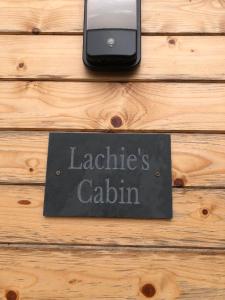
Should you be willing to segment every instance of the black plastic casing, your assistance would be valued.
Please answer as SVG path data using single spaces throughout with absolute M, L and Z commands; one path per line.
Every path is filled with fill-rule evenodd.
M 140 63 L 141 59 L 141 0 L 137 0 L 137 26 L 136 30 L 123 28 L 118 29 L 110 28 L 95 29 L 87 30 L 87 0 L 85 0 L 84 26 L 83 45 L 83 60 L 85 65 L 89 68 L 93 70 L 106 71 L 110 71 L 129 70 L 135 68 Z M 111 41 L 115 43 L 113 44 L 107 43 Z

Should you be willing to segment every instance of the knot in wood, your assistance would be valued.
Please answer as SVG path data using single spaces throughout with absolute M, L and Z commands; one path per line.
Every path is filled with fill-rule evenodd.
M 185 186 L 184 180 L 181 178 L 176 178 L 174 181 L 174 186 L 177 187 L 181 188 Z
M 7 300 L 18 300 L 19 298 L 18 299 L 18 294 L 14 291 L 12 290 L 10 290 L 6 292 L 5 296 Z
M 115 115 L 115 117 L 114 115 L 111 119 L 111 123 L 114 128 L 120 128 L 123 124 L 123 122 L 120 116 Z
M 38 35 L 36 34 L 40 34 L 41 30 L 39 28 L 35 27 L 32 28 L 32 33 Z
M 155 293 L 156 295 L 156 290 L 154 286 L 153 285 L 148 283 L 149 284 L 145 284 L 142 288 L 141 291 L 144 296 L 148 298 L 150 298 L 154 297 Z

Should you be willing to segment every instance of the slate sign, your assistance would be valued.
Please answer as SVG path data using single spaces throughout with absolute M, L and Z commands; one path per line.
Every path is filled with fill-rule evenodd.
M 49 145 L 44 210 L 44 216 L 53 217 L 98 217 L 121 218 L 149 219 L 153 218 L 162 219 L 172 219 L 171 159 L 171 144 L 169 135 L 157 134 L 91 133 L 51 133 L 49 139 Z

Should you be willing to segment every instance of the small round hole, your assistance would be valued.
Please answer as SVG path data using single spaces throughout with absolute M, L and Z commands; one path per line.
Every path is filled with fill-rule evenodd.
M 31 173 L 35 170 L 33 168 L 29 168 L 29 170 Z
M 209 213 L 208 209 L 204 208 L 203 210 L 202 208 L 202 214 L 205 216 L 207 216 Z
M 155 293 L 156 295 L 156 291 L 155 287 L 151 284 L 146 284 L 142 287 L 141 291 L 142 293 L 145 297 L 150 298 L 154 297 Z

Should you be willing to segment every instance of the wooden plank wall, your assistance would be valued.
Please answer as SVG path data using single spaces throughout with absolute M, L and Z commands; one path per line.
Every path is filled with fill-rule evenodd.
M 143 51 L 141 66 L 134 72 L 123 74 L 97 74 L 86 70 L 81 60 L 82 44 L 83 0 L 0 0 L 0 299 L 14 300 L 23 299 L 53 300 L 66 299 L 167 299 L 204 299 L 225 300 L 225 0 L 142 0 Z M 48 132 L 59 131 L 109 131 L 166 132 L 172 135 L 174 219 L 170 221 L 79 219 L 46 219 L 42 215 L 47 153 Z

